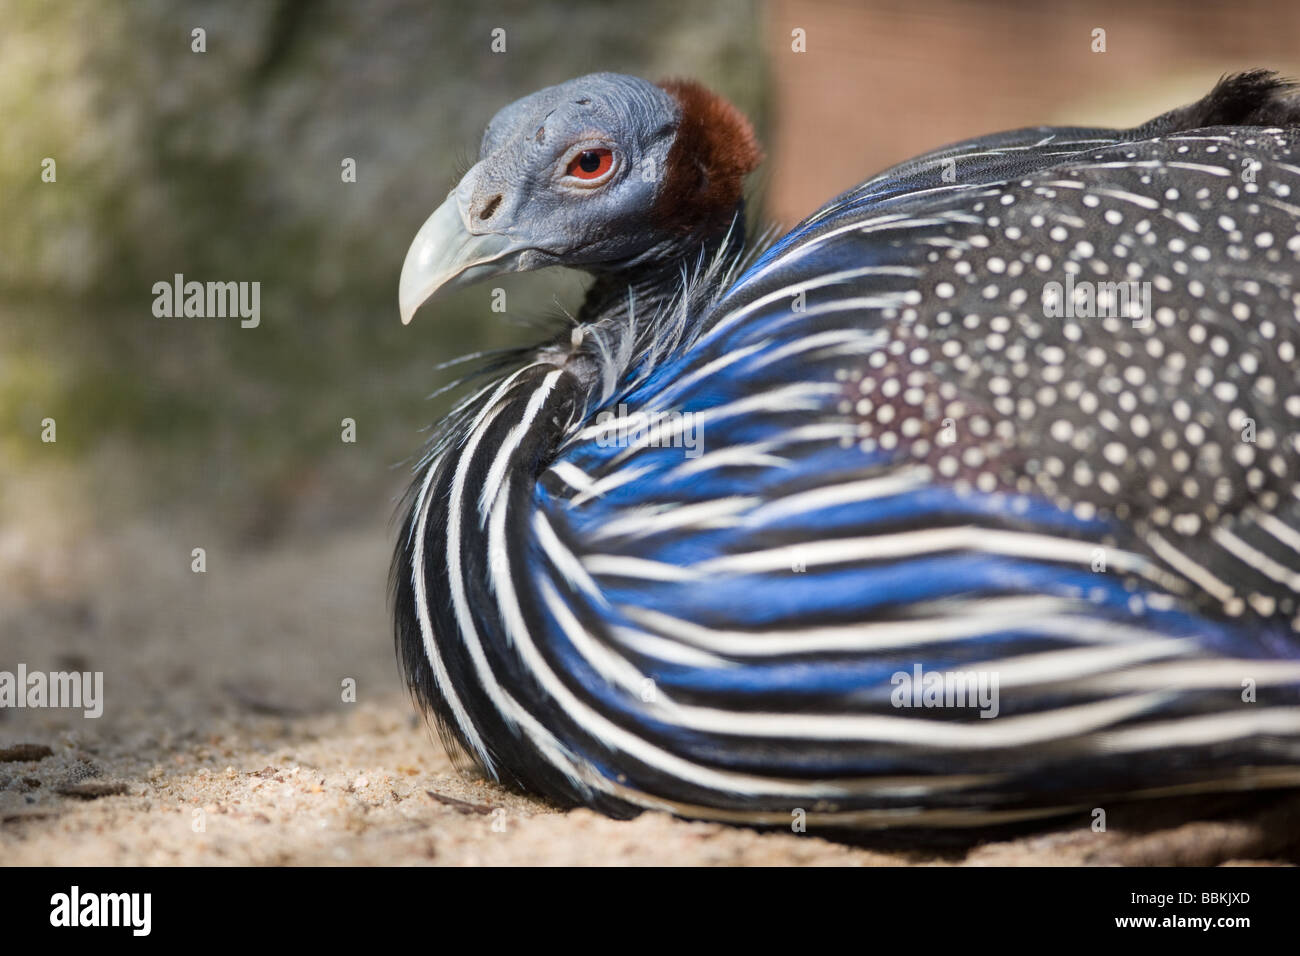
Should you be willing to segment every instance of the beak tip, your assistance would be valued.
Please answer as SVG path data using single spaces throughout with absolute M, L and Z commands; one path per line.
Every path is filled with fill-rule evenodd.
M 398 302 L 402 325 L 409 325 L 418 309 L 436 295 L 468 284 L 480 278 L 510 270 L 510 256 L 522 250 L 504 235 L 495 233 L 471 234 L 461 216 L 457 199 L 454 193 L 433 212 L 420 228 L 407 252 L 398 282 Z

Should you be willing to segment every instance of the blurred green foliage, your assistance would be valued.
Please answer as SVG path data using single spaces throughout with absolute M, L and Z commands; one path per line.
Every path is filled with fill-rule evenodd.
M 365 462 L 353 469 L 391 483 L 390 466 L 413 454 L 441 406 L 422 399 L 446 378 L 432 370 L 437 363 L 478 348 L 521 342 L 530 334 L 509 320 L 553 312 L 556 298 L 575 304 L 581 285 L 571 277 L 525 276 L 506 282 L 511 309 L 505 321 L 487 310 L 489 290 L 468 290 L 404 330 L 396 314 L 396 280 L 408 241 L 474 153 L 485 122 L 499 107 L 537 88 L 594 70 L 697 77 L 726 93 L 761 124 L 763 78 L 757 12 L 749 1 L 428 3 L 421 0 L 121 3 L 9 0 L 0 41 L 0 344 L 0 469 L 24 469 L 43 457 L 87 462 L 103 441 L 126 442 L 144 497 L 236 487 L 274 502 L 340 461 L 339 422 L 354 417 Z M 189 280 L 260 281 L 262 325 L 242 330 L 237 318 L 156 318 L 151 288 L 179 272 Z M 40 444 L 40 421 L 58 420 L 58 446 Z M 491 30 L 507 30 L 507 53 L 490 52 Z M 356 159 L 357 182 L 342 182 L 341 162 Z M 57 182 L 41 182 L 42 160 L 57 163 Z M 206 31 L 206 53 L 191 50 L 193 29 Z

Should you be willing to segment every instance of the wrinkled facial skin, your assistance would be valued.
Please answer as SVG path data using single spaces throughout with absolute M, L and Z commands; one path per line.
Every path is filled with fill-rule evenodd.
M 630 259 L 647 247 L 647 225 L 666 165 L 681 108 L 662 88 L 637 78 L 612 74 L 594 74 L 537 92 L 504 108 L 492 119 L 483 138 L 478 161 L 455 191 L 471 231 L 490 230 L 531 246 L 522 256 L 521 268 L 535 268 L 562 259 L 566 265 L 581 265 Z M 583 150 L 606 149 L 613 154 L 610 172 L 590 183 L 565 173 Z
M 433 296 L 492 276 L 558 264 L 596 269 L 604 265 L 624 267 L 649 257 L 665 238 L 652 215 L 682 112 L 678 102 L 666 90 L 638 78 L 606 73 L 587 76 L 539 91 L 501 110 L 492 120 L 482 142 L 478 161 L 418 232 L 404 262 L 398 291 L 402 322 L 407 324 L 419 307 Z M 608 151 L 609 169 L 586 181 L 572 173 L 574 161 L 586 150 Z

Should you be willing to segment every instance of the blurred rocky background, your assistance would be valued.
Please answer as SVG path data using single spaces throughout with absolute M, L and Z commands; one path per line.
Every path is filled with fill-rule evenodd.
M 109 523 L 143 504 L 211 515 L 216 527 L 262 541 L 303 522 L 334 525 L 393 491 L 393 468 L 414 451 L 438 409 L 421 400 L 439 380 L 434 364 L 474 348 L 518 339 L 510 317 L 553 309 L 555 290 L 581 291 L 571 277 L 528 277 L 509 292 L 507 321 L 484 322 L 484 296 L 465 295 L 409 330 L 396 321 L 396 283 L 405 247 L 475 152 L 484 123 L 500 106 L 539 87 L 597 69 L 700 76 L 761 113 L 760 21 L 750 3 L 429 3 L 424 0 L 101 3 L 6 0 L 0 40 L 0 457 L 3 479 L 52 463 L 72 464 L 95 483 L 59 503 L 61 519 L 87 508 Z M 255 330 L 228 319 L 156 319 L 152 285 L 180 273 L 193 280 L 260 281 L 262 322 Z M 342 444 L 340 420 L 356 419 L 358 443 Z M 40 442 L 41 422 L 57 421 L 57 444 Z M 506 30 L 506 53 L 490 52 L 491 31 Z M 40 179 L 46 157 L 56 160 L 56 183 Z M 356 160 L 356 183 L 342 181 L 343 160 Z M 193 52 L 193 29 L 205 30 L 206 53 Z

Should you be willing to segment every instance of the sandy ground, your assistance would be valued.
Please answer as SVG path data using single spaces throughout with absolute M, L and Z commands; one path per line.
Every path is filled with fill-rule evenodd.
M 862 845 L 677 820 L 658 813 L 619 823 L 582 810 L 566 812 L 457 771 L 410 705 L 398 682 L 384 598 L 391 531 L 386 507 L 344 530 L 294 534 L 259 548 L 227 548 L 213 541 L 203 575 L 192 572 L 190 552 L 202 530 L 132 524 L 107 535 L 43 534 L 38 525 L 0 533 L 0 668 L 103 670 L 105 715 L 94 721 L 67 710 L 0 710 L 0 863 L 15 865 L 729 864 L 944 865 L 1284 862 L 1297 860 L 1300 800 L 1273 798 L 1246 817 L 1215 817 L 1199 809 L 1159 821 L 1135 816 L 1096 834 L 1083 822 L 1064 830 L 942 849 L 876 836 Z M 348 677 L 356 681 L 357 702 L 343 701 L 342 685 Z

